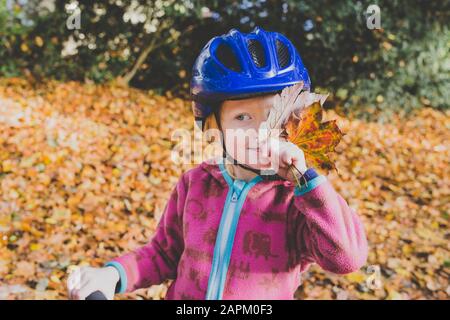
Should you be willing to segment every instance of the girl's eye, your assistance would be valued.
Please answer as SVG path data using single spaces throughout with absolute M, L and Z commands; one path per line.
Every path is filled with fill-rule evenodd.
M 250 116 L 246 114 L 241 114 L 237 116 L 236 119 L 241 121 L 245 120 L 249 120 L 250 118 Z

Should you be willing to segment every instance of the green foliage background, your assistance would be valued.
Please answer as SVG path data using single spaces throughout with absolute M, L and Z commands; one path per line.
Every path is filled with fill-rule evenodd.
M 448 109 L 450 74 L 450 32 L 448 24 L 450 20 L 450 1 L 400 0 L 359 1 L 343 0 L 272 1 L 268 0 L 248 1 L 160 1 L 93 1 L 83 0 L 72 3 L 80 13 L 80 30 L 70 30 L 65 23 L 73 13 L 69 5 L 71 1 L 0 0 L 0 76 L 31 76 L 35 79 L 86 80 L 105 82 L 127 74 L 145 49 L 151 49 L 129 83 L 134 86 L 161 92 L 169 90 L 178 95 L 188 94 L 191 69 L 196 56 L 211 37 L 228 32 L 232 27 L 247 32 L 258 26 L 285 34 L 294 42 L 310 72 L 315 89 L 334 93 L 332 100 L 347 109 L 353 109 L 362 116 L 368 116 L 378 111 L 403 112 L 425 105 L 440 109 Z M 377 4 L 381 10 L 381 29 L 370 30 L 366 25 L 366 10 L 370 4 Z M 63 56 L 61 52 L 70 40 L 77 44 L 75 53 Z

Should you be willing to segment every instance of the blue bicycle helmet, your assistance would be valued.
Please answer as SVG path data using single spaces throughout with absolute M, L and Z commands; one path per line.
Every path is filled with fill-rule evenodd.
M 242 33 L 238 30 L 232 29 L 226 34 L 212 38 L 204 47 L 194 63 L 190 87 L 193 101 L 193 110 L 196 121 L 203 120 L 214 111 L 214 107 L 221 101 L 238 99 L 278 92 L 287 86 L 303 81 L 305 90 L 310 90 L 311 83 L 307 70 L 304 65 L 299 54 L 293 44 L 286 37 L 279 33 L 266 31 L 257 26 L 251 33 Z

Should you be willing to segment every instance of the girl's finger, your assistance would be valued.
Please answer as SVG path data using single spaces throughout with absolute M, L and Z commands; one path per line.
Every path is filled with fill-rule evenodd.
M 288 152 L 284 152 L 282 155 L 281 164 L 283 167 L 287 167 L 291 165 L 293 161 L 292 162 L 292 157 Z
M 81 279 L 80 277 L 80 282 L 82 283 L 86 281 L 87 278 L 88 280 L 90 273 L 90 269 L 89 269 L 86 267 L 85 267 L 80 270 Z
M 283 155 L 283 161 L 287 167 L 293 164 L 297 161 L 302 157 L 302 154 L 300 153 L 298 148 L 294 145 L 290 143 L 286 143 L 285 145 L 286 145 L 285 151 Z
M 264 139 L 259 141 L 258 146 L 260 153 L 263 157 L 268 157 L 270 156 L 269 152 L 268 139 Z
M 263 138 L 262 140 L 258 140 L 258 146 L 257 144 L 258 150 L 258 160 L 259 164 L 265 166 L 269 166 L 271 161 L 272 160 L 270 160 L 268 143 L 267 139 Z
M 83 277 L 80 283 L 79 288 L 82 288 L 88 285 L 89 283 L 89 282 L 93 281 L 89 278 L 85 277 L 84 279 Z
M 73 276 L 74 272 L 73 272 L 69 274 L 66 284 L 67 286 L 67 290 L 69 299 L 72 299 L 72 292 L 74 288 L 74 283 Z
M 72 290 L 76 288 L 76 285 L 80 283 L 81 275 L 79 269 L 76 269 L 70 273 L 67 281 L 67 285 L 69 290 Z
M 72 300 L 79 300 L 78 297 L 79 289 L 72 289 L 74 290 L 70 290 L 69 293 L 69 299 Z
M 269 140 L 269 152 L 272 165 L 272 168 L 277 171 L 279 170 L 281 159 L 281 152 L 282 142 L 278 139 L 272 138 L 270 139 Z
M 71 299 L 72 299 L 72 289 L 67 286 L 67 290 L 68 298 Z

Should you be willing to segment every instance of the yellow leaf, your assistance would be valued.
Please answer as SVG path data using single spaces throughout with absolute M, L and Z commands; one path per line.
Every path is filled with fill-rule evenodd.
M 42 47 L 44 43 L 43 39 L 39 36 L 35 37 L 35 42 L 38 47 Z
M 6 173 L 12 172 L 13 166 L 13 165 L 12 161 L 6 160 L 2 162 L 2 171 Z
M 121 172 L 118 168 L 114 168 L 112 171 L 113 176 L 118 177 L 120 177 L 121 173 Z
M 22 43 L 20 47 L 21 51 L 26 52 L 30 51 L 29 50 L 29 48 L 27 44 L 26 43 Z
M 345 279 L 346 277 L 349 281 L 359 283 L 365 280 L 366 279 L 365 275 L 360 272 L 355 272 L 345 275 Z
M 37 243 L 32 243 L 30 246 L 30 250 L 33 251 L 35 251 L 41 249 L 41 245 Z
M 389 300 L 402 300 L 404 299 L 401 293 L 398 292 L 394 290 L 389 290 L 389 293 L 386 299 Z
M 61 283 L 60 279 L 55 275 L 52 275 L 50 278 L 51 281 L 57 283 Z
M 22 230 L 31 234 L 36 237 L 41 237 L 43 236 L 43 232 L 40 231 L 31 226 L 29 223 L 23 222 L 20 225 Z
M 46 218 L 45 221 L 46 223 L 56 225 L 54 224 L 58 224 L 57 223 L 56 219 L 49 217 L 50 218 Z
M 411 246 L 407 244 L 406 244 L 402 246 L 402 251 L 404 255 L 410 255 L 413 250 Z
M 50 164 L 52 162 L 51 158 L 47 155 L 43 155 L 42 160 L 42 161 L 46 166 Z

